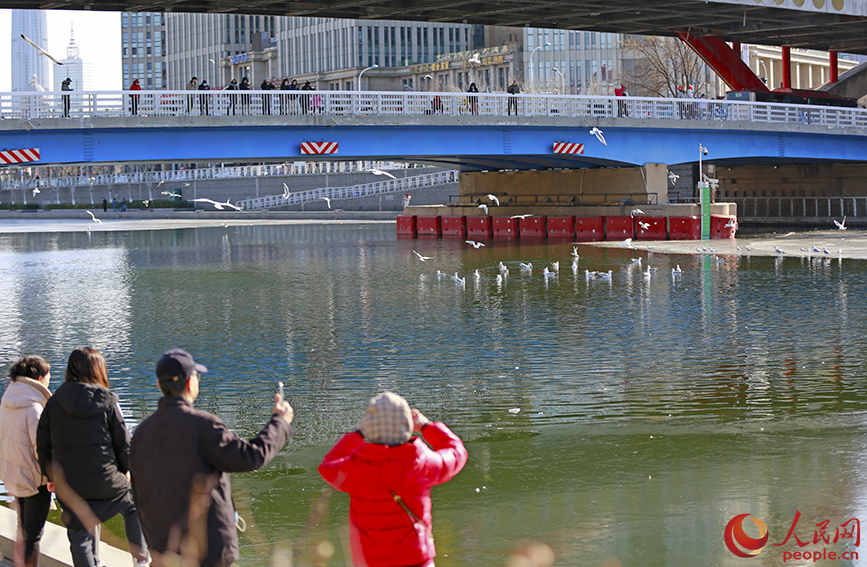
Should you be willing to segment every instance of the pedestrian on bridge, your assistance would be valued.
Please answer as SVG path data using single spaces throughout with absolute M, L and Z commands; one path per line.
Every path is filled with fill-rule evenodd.
M 274 86 L 267 78 L 262 81 L 260 86 L 260 90 L 267 92 L 262 95 L 263 114 L 270 115 L 271 113 L 271 95 L 267 91 L 274 90 Z
M 517 104 L 517 97 L 516 95 L 520 93 L 520 87 L 518 84 L 517 80 L 513 80 L 512 84 L 507 88 L 507 92 L 511 95 L 508 100 L 508 115 L 511 115 L 513 109 L 516 116 L 518 115 Z
M 468 98 L 470 110 L 471 114 L 478 114 L 478 96 L 470 96 Z M 467 92 L 470 93 L 480 93 L 475 83 L 471 83 Z
M 250 94 L 242 94 L 241 97 L 242 114 L 249 115 L 250 111 Z M 240 91 L 250 91 L 251 89 L 248 77 L 243 77 L 238 87 Z
M 301 96 L 301 106 L 303 114 L 308 114 L 310 110 L 311 96 L 306 94 Z M 305 91 L 315 90 L 314 89 L 309 80 L 308 80 L 300 90 Z
M 131 115 L 135 116 L 138 115 L 139 99 L 139 94 L 130 94 L 131 108 Z M 137 77 L 132 83 L 129 89 L 131 91 L 140 91 L 141 89 L 140 83 Z
M 293 114 L 297 114 L 297 105 L 298 95 L 293 93 L 290 97 L 290 106 L 291 104 L 290 113 Z M 296 91 L 300 90 L 297 80 L 293 78 L 287 90 Z
M 197 90 L 197 77 L 193 76 L 190 81 L 186 84 L 185 90 Z M 194 96 L 190 94 L 187 98 L 187 108 L 188 114 L 192 114 L 194 103 Z
M 70 113 L 71 99 L 70 95 L 62 95 L 63 101 L 63 117 L 68 118 Z M 61 91 L 73 91 L 71 85 L 72 79 L 68 77 L 61 83 Z
M 200 102 L 200 113 L 203 115 L 209 115 L 209 99 L 208 95 L 204 94 L 199 94 Z M 198 90 L 203 91 L 207 91 L 211 90 L 206 79 L 203 79 L 201 83 L 198 88 Z
M 236 115 L 236 104 L 238 95 L 234 94 L 229 94 L 229 105 L 227 108 L 227 116 L 231 110 L 232 115 Z M 226 88 L 226 90 L 237 91 L 238 89 L 238 85 L 237 80 L 233 78 L 230 83 Z

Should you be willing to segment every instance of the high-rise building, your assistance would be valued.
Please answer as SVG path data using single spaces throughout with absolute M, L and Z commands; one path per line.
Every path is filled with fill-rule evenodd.
M 61 83 L 66 78 L 72 79 L 72 89 L 78 91 L 87 91 L 95 89 L 93 63 L 88 61 L 83 61 L 80 57 L 80 51 L 78 46 L 74 39 L 74 29 L 71 29 L 70 36 L 70 41 L 67 47 L 67 54 L 66 58 L 61 60 L 63 66 L 59 68 L 54 77 L 53 90 L 61 91 Z
M 12 34 L 11 50 L 12 62 L 11 69 L 12 73 L 11 82 L 11 91 L 25 91 L 32 90 L 34 77 L 39 85 L 48 88 L 51 84 L 51 64 L 50 60 L 21 38 L 21 34 L 44 48 L 48 45 L 47 19 L 46 12 L 41 10 L 12 10 L 11 26 Z
M 121 88 L 127 90 L 135 79 L 139 79 L 141 87 L 145 89 L 168 89 L 167 69 L 166 13 L 158 12 L 123 12 L 121 20 L 122 50 L 122 83 Z

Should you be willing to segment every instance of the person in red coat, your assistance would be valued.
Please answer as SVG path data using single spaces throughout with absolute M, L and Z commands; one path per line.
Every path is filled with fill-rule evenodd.
M 329 485 L 350 495 L 350 543 L 354 566 L 359 567 L 431 567 L 436 554 L 432 533 L 430 488 L 453 478 L 466 464 L 468 455 L 462 441 L 443 423 L 430 421 L 416 409 L 411 409 L 404 397 L 386 391 L 372 398 L 357 430 L 344 435 L 325 457 L 318 470 Z M 419 432 L 430 447 L 419 439 L 411 436 Z
M 138 94 L 130 94 L 131 104 L 131 115 L 138 115 L 139 96 Z M 140 92 L 141 88 L 140 83 L 137 77 L 132 83 L 129 89 L 131 91 L 135 90 Z

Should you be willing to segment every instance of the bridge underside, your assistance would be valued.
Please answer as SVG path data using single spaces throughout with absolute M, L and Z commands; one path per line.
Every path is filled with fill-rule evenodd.
M 781 7 L 782 1 L 758 0 L 705 1 L 701 0 L 583 0 L 579 2 L 564 2 L 560 0 L 529 0 L 504 2 L 500 0 L 457 0 L 450 2 L 431 0 L 337 0 L 305 1 L 265 0 L 250 2 L 223 0 L 58 0 L 48 3 L 43 0 L 0 0 L 0 8 L 37 9 L 234 13 L 372 20 L 397 20 L 585 30 L 627 34 L 675 36 L 679 31 L 718 36 L 728 41 L 867 54 L 867 20 L 863 1 L 831 2 L 797 2 Z

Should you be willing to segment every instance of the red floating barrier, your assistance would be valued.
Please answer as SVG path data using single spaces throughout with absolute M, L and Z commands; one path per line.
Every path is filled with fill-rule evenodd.
M 618 240 L 635 237 L 634 217 L 630 216 L 605 216 L 605 240 Z
M 665 240 L 667 237 L 667 228 L 666 217 L 641 215 L 635 215 L 636 238 L 639 240 Z
M 443 237 L 467 238 L 466 216 L 441 216 L 441 228 Z
M 397 217 L 397 235 L 400 236 L 417 237 L 416 224 L 417 215 L 411 215 L 409 216 L 401 215 Z
M 734 239 L 737 228 L 737 217 L 732 215 L 711 215 L 710 238 L 713 239 Z
M 573 238 L 575 234 L 575 216 L 567 216 L 565 217 L 548 217 L 547 222 L 548 238 Z
M 701 222 L 699 217 L 695 216 L 687 217 L 669 217 L 669 238 L 672 240 L 701 240 Z
M 492 218 L 493 236 L 496 238 L 502 238 L 515 239 L 519 237 L 518 223 L 518 219 L 514 219 L 506 216 L 497 216 Z
M 493 228 L 492 217 L 488 216 L 471 216 L 466 219 L 467 234 L 468 238 L 477 239 L 483 239 L 490 240 L 493 236 Z
M 596 217 L 577 217 L 575 225 L 576 231 L 576 241 L 585 242 L 604 241 L 604 216 L 598 216 Z
M 420 237 L 424 236 L 427 237 L 434 237 L 438 238 L 442 236 L 441 229 L 441 216 L 418 216 L 416 221 L 417 229 L 417 235 Z
M 520 237 L 523 238 L 543 238 L 547 237 L 547 216 L 533 216 L 530 217 L 519 219 Z

